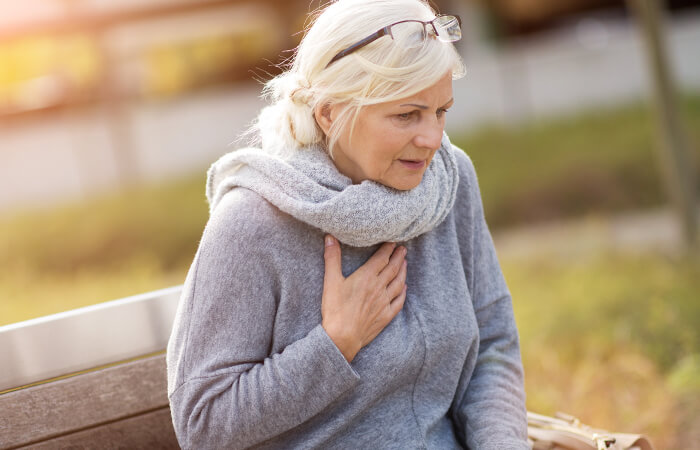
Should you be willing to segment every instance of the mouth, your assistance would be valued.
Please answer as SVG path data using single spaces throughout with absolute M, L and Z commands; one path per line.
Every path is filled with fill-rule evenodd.
M 416 170 L 424 168 L 426 164 L 426 160 L 419 160 L 403 159 L 399 159 L 399 162 L 405 167 L 409 169 Z

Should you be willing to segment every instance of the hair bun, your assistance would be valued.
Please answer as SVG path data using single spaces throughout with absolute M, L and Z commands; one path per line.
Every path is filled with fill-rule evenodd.
M 295 73 L 290 73 L 289 88 L 291 88 L 289 92 L 289 97 L 294 104 L 301 105 L 310 106 L 311 101 L 313 98 L 313 94 L 310 82 L 304 77 Z

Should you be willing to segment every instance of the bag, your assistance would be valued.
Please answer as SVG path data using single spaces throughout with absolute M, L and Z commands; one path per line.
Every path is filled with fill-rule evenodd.
M 647 438 L 641 435 L 621 433 L 611 433 L 604 430 L 595 429 L 581 423 L 577 418 L 561 413 L 557 413 L 555 418 L 534 413 L 527 411 L 528 427 L 528 437 L 532 450 L 653 450 L 653 446 Z

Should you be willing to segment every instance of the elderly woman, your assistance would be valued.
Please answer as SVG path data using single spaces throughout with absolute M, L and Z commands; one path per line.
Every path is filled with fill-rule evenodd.
M 261 148 L 240 149 L 221 158 L 209 169 L 207 191 L 211 214 L 186 281 L 168 349 L 168 392 L 176 434 L 183 448 L 417 448 L 528 449 L 521 360 L 510 295 L 503 278 L 484 217 L 475 171 L 468 157 L 444 135 L 445 114 L 453 103 L 452 80 L 463 74 L 463 65 L 452 43 L 461 37 L 459 17 L 436 15 L 423 0 L 338 0 L 326 8 L 309 28 L 288 71 L 270 81 L 266 88 L 275 101 L 261 112 L 257 124 Z

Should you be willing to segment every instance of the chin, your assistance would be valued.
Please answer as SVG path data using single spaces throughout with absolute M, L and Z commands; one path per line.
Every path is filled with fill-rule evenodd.
M 387 183 L 382 183 L 387 186 L 393 188 L 397 190 L 405 191 L 410 190 L 418 186 L 422 180 L 422 173 L 421 176 L 417 178 L 410 177 L 409 179 L 397 180 Z

